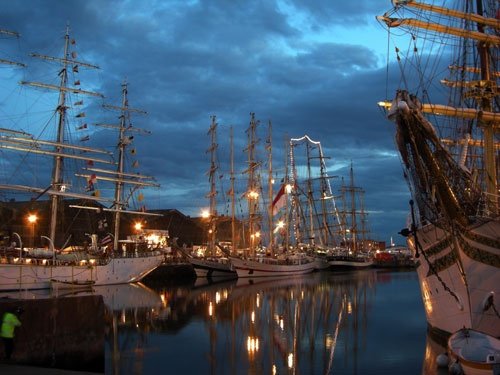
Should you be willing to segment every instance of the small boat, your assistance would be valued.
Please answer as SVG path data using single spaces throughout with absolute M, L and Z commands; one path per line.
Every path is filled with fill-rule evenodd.
M 301 275 L 313 272 L 316 268 L 316 262 L 313 258 L 300 254 L 295 255 L 283 256 L 276 257 L 266 256 L 258 256 L 245 259 L 243 258 L 232 257 L 230 258 L 234 268 L 239 278 L 242 277 L 288 276 L 297 275 Z
M 470 329 L 463 328 L 450 336 L 448 340 L 448 352 L 451 359 L 449 367 L 460 367 L 465 375 L 500 374 L 500 340 L 481 332 Z
M 51 279 L 51 289 L 56 291 L 63 290 L 72 290 L 79 289 L 77 290 L 84 289 L 84 290 L 91 289 L 95 284 L 95 280 L 85 280 L 81 281 L 77 280 L 63 280 Z

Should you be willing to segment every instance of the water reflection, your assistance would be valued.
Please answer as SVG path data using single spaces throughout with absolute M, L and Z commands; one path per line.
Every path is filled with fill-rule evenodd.
M 319 273 L 302 277 L 271 279 L 266 278 L 230 280 L 216 283 L 200 280 L 193 284 L 155 289 L 156 298 L 151 298 L 151 289 L 144 287 L 144 303 L 136 303 L 135 307 L 110 311 L 111 316 L 106 357 L 106 372 L 115 374 L 140 373 L 156 373 L 160 367 L 165 373 L 256 374 L 309 374 L 432 373 L 424 370 L 427 362 L 436 359 L 426 356 L 425 343 L 425 319 L 419 296 L 418 283 L 414 273 L 382 273 L 371 270 L 349 273 Z
M 93 287 L 90 291 L 79 290 L 54 292 L 40 291 L 23 291 L 9 297 L 25 299 L 77 297 L 92 294 L 102 296 L 104 315 L 104 366 L 106 374 L 265 374 L 437 374 L 436 357 L 446 350 L 426 335 L 426 322 L 415 272 L 383 272 L 379 270 L 365 270 L 351 273 L 318 273 L 291 278 L 265 278 L 230 280 L 210 283 L 205 279 L 198 279 L 193 283 L 174 286 L 149 287 L 141 284 Z

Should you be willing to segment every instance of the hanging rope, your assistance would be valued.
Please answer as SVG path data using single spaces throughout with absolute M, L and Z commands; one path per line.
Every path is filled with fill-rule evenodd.
M 414 204 L 413 200 L 410 200 L 411 213 L 412 221 L 411 228 L 411 232 L 414 238 L 415 242 L 415 257 L 418 258 L 419 256 L 418 249 L 420 251 L 427 263 L 431 271 L 436 277 L 443 287 L 444 290 L 448 292 L 452 296 L 453 296 L 457 303 L 462 306 L 462 303 L 459 298 L 446 284 L 438 274 L 434 266 L 427 256 L 420 243 L 417 236 L 415 216 L 414 211 Z

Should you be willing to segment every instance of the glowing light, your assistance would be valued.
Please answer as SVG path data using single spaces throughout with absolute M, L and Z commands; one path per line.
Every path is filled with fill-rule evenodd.
M 221 296 L 219 291 L 217 291 L 216 294 L 215 298 L 216 302 L 216 304 L 220 303 L 221 299 Z
M 333 344 L 334 344 L 334 340 L 331 334 L 327 334 L 325 338 L 325 346 L 328 350 L 331 349 Z
M 283 228 L 284 228 L 285 224 L 284 221 L 280 220 L 281 221 L 278 221 L 274 230 L 274 233 L 276 233 Z
M 213 305 L 211 301 L 209 304 L 209 312 L 208 310 L 209 316 L 213 316 Z
M 255 337 L 248 336 L 247 341 L 247 350 L 250 356 L 252 356 L 257 352 L 259 351 L 259 338 Z
M 275 364 L 273 364 L 272 367 L 272 375 L 276 375 L 277 373 L 277 369 Z
M 257 294 L 256 299 L 256 306 L 259 307 L 260 307 L 260 298 L 259 294 Z
M 294 358 L 293 353 L 289 353 L 288 356 L 287 362 L 288 364 L 288 368 L 293 368 L 293 364 Z
M 350 314 L 352 313 L 352 304 L 349 300 L 347 307 L 347 313 Z
M 206 218 L 205 219 L 210 217 L 210 214 L 208 210 L 204 209 L 203 211 L 202 209 L 201 216 L 202 218 Z
M 285 187 L 285 191 L 288 195 L 289 194 L 293 191 L 293 188 L 291 184 L 286 184 Z
M 94 259 L 90 259 L 89 262 L 92 266 L 93 265 L 96 263 L 96 260 Z
M 142 223 L 140 222 L 136 222 L 134 226 L 134 227 L 136 231 L 140 231 L 142 228 Z
M 32 224 L 36 223 L 36 222 L 38 218 L 36 214 L 29 214 L 27 218 L 28 222 Z
M 31 262 L 31 259 L 27 258 L 26 260 L 25 258 L 25 263 L 28 264 L 32 263 Z
M 248 198 L 251 199 L 257 199 L 259 197 L 259 193 L 254 191 L 249 191 L 247 195 Z
M 255 323 L 255 311 L 252 311 L 251 314 L 251 322 L 254 323 Z

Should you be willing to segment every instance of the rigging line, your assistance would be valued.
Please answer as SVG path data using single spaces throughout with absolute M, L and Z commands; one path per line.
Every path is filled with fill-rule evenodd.
M 434 266 L 430 261 L 426 253 L 420 243 L 417 236 L 416 225 L 414 211 L 413 200 L 410 200 L 411 214 L 412 219 L 411 232 L 415 240 L 415 245 L 416 249 L 415 253 L 415 257 L 418 258 L 419 256 L 418 250 L 420 249 L 420 251 L 427 263 L 431 271 L 436 277 L 443 287 L 445 291 L 447 291 L 457 302 L 461 307 L 462 303 L 459 298 L 447 285 L 438 274 Z

